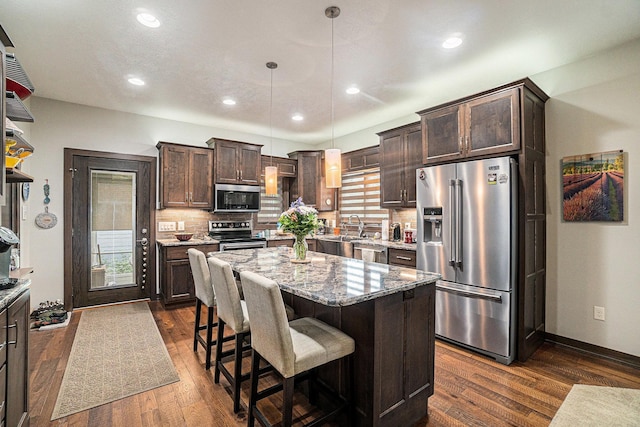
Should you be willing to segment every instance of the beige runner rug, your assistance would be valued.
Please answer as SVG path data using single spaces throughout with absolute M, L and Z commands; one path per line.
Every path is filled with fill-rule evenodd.
M 162 338 L 146 302 L 110 306 L 86 310 L 82 313 L 51 420 L 59 418 L 171 383 L 179 381 L 179 377 L 171 360 Z
M 581 385 L 574 385 L 551 422 L 550 427 L 573 427 L 604 426 L 635 427 L 640 426 L 640 390 L 623 388 Z

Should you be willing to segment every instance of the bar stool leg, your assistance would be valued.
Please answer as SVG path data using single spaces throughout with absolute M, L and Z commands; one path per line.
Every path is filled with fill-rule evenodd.
M 250 382 L 251 382 L 249 398 L 248 415 L 248 420 L 247 427 L 254 427 L 255 421 L 254 409 L 256 406 L 258 390 L 259 369 L 260 361 L 261 356 L 252 348 L 252 358 L 251 365 Z
M 238 413 L 240 409 L 240 388 L 242 380 L 241 378 L 242 374 L 242 353 L 243 343 L 245 335 L 244 333 L 238 333 L 235 338 L 234 369 L 233 393 L 234 405 L 234 413 Z
M 201 312 L 202 302 L 200 299 L 196 299 L 196 308 L 195 319 L 194 336 L 193 351 L 197 353 L 198 339 L 197 339 L 199 332 L 200 328 L 200 324 Z
M 220 317 L 218 320 L 218 325 L 216 345 L 216 353 L 214 365 L 214 383 L 217 384 L 219 383 L 220 375 L 220 366 L 218 365 L 222 363 L 222 347 L 224 332 L 225 323 Z
M 293 393 L 294 395 L 294 376 L 289 378 L 283 378 L 283 419 L 282 423 L 284 427 L 291 427 L 292 423 Z
M 214 307 L 208 307 L 207 325 L 206 334 L 206 361 L 205 365 L 207 370 L 209 370 L 211 365 L 212 339 L 213 329 Z

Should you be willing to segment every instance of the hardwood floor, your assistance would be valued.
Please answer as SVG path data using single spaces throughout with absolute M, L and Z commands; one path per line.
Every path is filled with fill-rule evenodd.
M 640 389 L 640 371 L 635 368 L 557 345 L 546 343 L 525 363 L 516 362 L 507 367 L 487 358 L 437 340 L 435 366 L 435 394 L 429 400 L 428 417 L 419 422 L 417 426 L 547 426 L 574 383 Z M 222 377 L 219 385 L 213 384 L 213 370 L 204 371 L 204 352 L 200 349 L 197 354 L 192 351 L 192 330 L 194 318 L 194 307 L 165 310 L 159 302 L 151 302 L 150 306 L 170 355 L 181 378 L 178 382 L 54 421 L 49 421 L 54 407 L 81 313 L 75 311 L 68 327 L 44 332 L 32 331 L 30 335 L 30 413 L 32 426 L 246 426 L 246 410 L 233 415 L 229 386 Z M 296 395 L 294 414 L 298 421 L 308 422 L 313 410 L 303 396 Z M 281 404 L 277 394 L 262 407 L 277 420 Z M 246 405 L 248 382 L 244 382 L 242 400 Z

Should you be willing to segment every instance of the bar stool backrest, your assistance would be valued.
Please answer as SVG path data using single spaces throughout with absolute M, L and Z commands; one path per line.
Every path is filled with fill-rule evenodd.
M 239 291 L 230 264 L 215 257 L 209 257 L 208 261 L 211 277 L 217 300 L 217 314 L 223 321 L 237 333 L 243 332 L 246 328 Z
M 189 248 L 187 251 L 194 281 L 196 296 L 203 303 L 208 307 L 213 307 L 215 303 L 215 295 L 211 280 L 210 273 L 205 254 L 202 252 L 193 248 Z
M 243 286 L 244 294 L 251 323 L 251 346 L 278 371 L 286 378 L 293 376 L 295 372 L 294 367 L 295 357 L 292 340 L 284 303 L 277 283 L 253 272 L 241 272 L 240 275 Z

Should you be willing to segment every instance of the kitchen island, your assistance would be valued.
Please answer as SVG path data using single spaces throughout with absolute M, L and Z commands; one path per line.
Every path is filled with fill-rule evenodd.
M 354 389 L 350 391 L 355 409 L 357 425 L 376 426 L 411 425 L 426 416 L 428 397 L 433 394 L 435 311 L 435 283 L 439 275 L 416 270 L 313 252 L 306 254 L 312 261 L 307 264 L 291 263 L 293 255 L 291 248 L 250 249 L 210 254 L 230 263 L 234 272 L 252 271 L 278 282 L 285 302 L 293 307 L 297 316 L 315 317 L 342 330 L 356 340 L 356 348 L 353 361 Z M 321 370 L 320 374 L 329 384 L 342 392 L 347 393 L 342 362 L 336 361 Z

